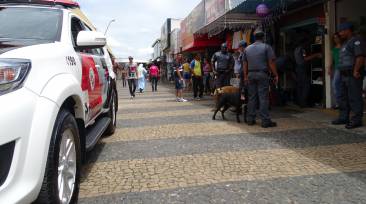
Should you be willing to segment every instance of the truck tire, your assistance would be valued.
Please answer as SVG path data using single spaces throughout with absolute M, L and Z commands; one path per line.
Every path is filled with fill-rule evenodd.
M 113 90 L 111 94 L 111 98 L 109 106 L 109 112 L 107 114 L 107 118 L 108 116 L 111 120 L 111 121 L 108 127 L 105 132 L 106 137 L 107 136 L 111 136 L 110 135 L 114 134 L 115 130 L 116 130 L 117 112 L 117 98 L 116 91 Z
M 80 141 L 78 127 L 74 117 L 68 110 L 61 110 L 57 117 L 54 127 L 50 145 L 48 155 L 47 163 L 44 177 L 40 193 L 35 203 L 70 204 L 77 203 L 79 191 L 81 162 Z

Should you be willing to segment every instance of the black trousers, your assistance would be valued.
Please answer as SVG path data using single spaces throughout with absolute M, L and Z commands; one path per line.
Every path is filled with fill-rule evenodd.
M 308 105 L 309 101 L 309 94 L 311 85 L 310 80 L 305 70 L 305 65 L 297 65 L 296 74 L 297 80 L 296 84 L 297 83 L 296 87 L 297 89 L 297 102 L 301 107 L 305 107 Z
M 215 88 L 218 89 L 216 88 L 221 88 L 226 86 L 230 86 L 231 73 L 219 73 L 217 76 L 216 80 L 215 81 Z
M 135 94 L 137 86 L 137 79 L 128 79 L 128 83 L 130 94 L 131 96 L 135 96 Z
M 204 90 L 203 79 L 202 77 L 193 76 L 192 79 L 193 83 L 193 87 L 194 97 L 196 98 L 197 96 L 202 97 L 203 95 Z
M 363 107 L 362 89 L 363 81 L 363 77 L 362 77 L 358 79 L 354 78 L 352 73 L 350 70 L 347 74 L 347 72 L 342 74 L 342 71 L 341 74 L 341 84 L 339 108 L 340 113 L 339 118 L 340 119 L 346 121 L 350 121 L 356 123 L 362 123 L 363 113 L 364 105 Z M 353 115 L 350 119 L 350 114 L 352 111 Z
M 152 91 L 157 91 L 158 77 L 151 77 Z

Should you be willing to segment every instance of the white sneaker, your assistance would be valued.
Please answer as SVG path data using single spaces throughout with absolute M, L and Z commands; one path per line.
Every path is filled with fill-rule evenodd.
M 176 98 L 176 102 L 181 102 L 181 99 L 180 98 Z
M 181 97 L 180 102 L 187 102 L 189 101 L 183 98 L 182 99 Z

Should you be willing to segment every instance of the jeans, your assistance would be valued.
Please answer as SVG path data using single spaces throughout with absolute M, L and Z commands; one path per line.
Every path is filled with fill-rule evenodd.
M 151 77 L 152 91 L 157 91 L 158 77 Z
M 363 76 L 359 79 L 357 79 L 352 76 L 352 72 L 351 72 L 347 75 L 340 74 L 340 78 L 341 82 L 340 83 L 340 93 L 339 114 L 339 119 L 345 121 L 350 121 L 356 123 L 362 123 L 364 105 L 363 107 L 362 89 L 363 81 Z M 353 113 L 353 117 L 349 120 L 351 111 Z
M 128 79 L 128 83 L 130 94 L 130 95 L 134 97 L 135 96 L 135 92 L 137 87 L 137 79 Z
M 126 78 L 122 77 L 122 86 L 125 87 L 127 86 L 127 82 Z
M 210 84 L 211 79 L 211 75 L 209 73 L 205 73 L 207 74 L 204 74 L 203 80 L 204 86 L 204 91 L 206 94 L 211 92 L 211 82 Z
M 248 77 L 249 81 L 248 86 L 248 98 L 249 96 L 248 105 L 248 121 L 255 121 L 256 117 L 257 104 L 258 104 L 257 100 L 259 99 L 259 112 L 262 122 L 267 122 L 271 121 L 269 114 L 269 78 L 267 73 L 261 72 L 252 72 L 254 73 L 249 73 Z
M 341 77 L 340 72 L 339 70 L 335 70 L 334 72 L 332 84 L 334 94 L 337 106 L 338 105 L 340 104 L 341 96 Z
M 194 98 L 198 97 L 196 96 L 202 97 L 203 95 L 204 90 L 203 79 L 202 77 L 193 76 L 192 78 L 193 82 L 193 86 Z

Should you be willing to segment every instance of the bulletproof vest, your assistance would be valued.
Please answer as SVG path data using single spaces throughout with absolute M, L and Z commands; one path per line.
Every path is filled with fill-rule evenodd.
M 353 69 L 355 63 L 354 44 L 356 40 L 354 37 L 353 37 L 343 45 L 340 51 L 339 60 L 339 69 L 342 70 L 349 70 Z
M 224 54 L 222 52 L 219 52 L 215 53 L 217 61 L 217 65 L 216 67 L 217 71 L 225 71 L 229 69 L 229 66 L 231 62 L 230 63 L 231 57 L 232 56 L 228 53 Z

